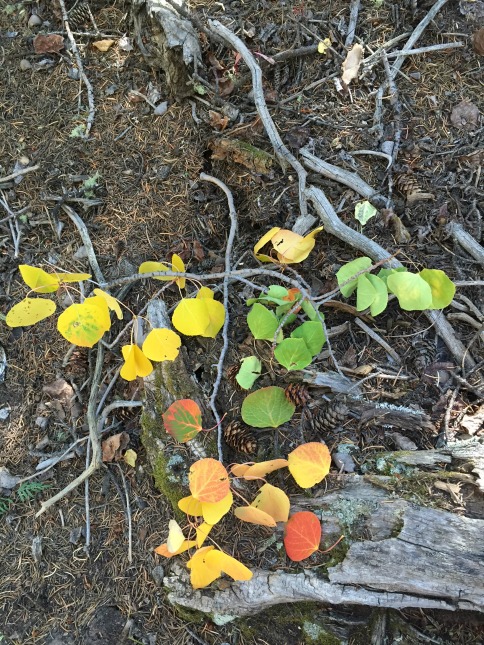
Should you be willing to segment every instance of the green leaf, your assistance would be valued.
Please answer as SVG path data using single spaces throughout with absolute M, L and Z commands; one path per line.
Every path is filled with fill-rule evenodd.
M 285 287 L 278 285 L 270 285 L 267 292 L 265 296 L 269 298 L 273 298 L 282 300 L 288 296 L 288 291 Z
M 278 427 L 292 418 L 296 407 L 286 398 L 284 389 L 274 386 L 270 386 L 256 391 L 248 395 L 243 402 L 241 410 L 242 419 L 250 426 L 259 428 L 274 427 Z
M 277 346 L 274 352 L 275 358 L 288 370 L 298 370 L 303 369 L 309 365 L 312 361 L 312 355 L 307 346 L 303 338 L 286 338 Z
M 368 257 L 361 257 L 342 266 L 336 274 L 338 285 L 342 285 L 344 283 L 356 274 L 368 268 L 372 265 L 372 260 Z M 357 287 L 357 279 L 350 282 L 341 288 L 341 292 L 344 297 L 349 297 Z
M 356 307 L 358 311 L 362 311 L 368 308 L 373 302 L 376 296 L 376 292 L 372 284 L 368 279 L 367 275 L 360 275 L 357 282 L 357 302 Z
M 387 286 L 390 292 L 394 293 L 398 298 L 400 307 L 406 311 L 419 310 L 425 310 L 430 308 L 432 304 L 432 292 L 429 284 L 418 275 L 408 272 L 402 273 L 395 273 L 387 278 Z
M 431 309 L 441 309 L 447 307 L 452 301 L 454 297 L 456 288 L 452 282 L 443 271 L 435 269 L 424 269 L 418 274 L 430 287 L 432 295 L 432 300 Z
M 249 356 L 242 360 L 240 369 L 235 378 L 238 384 L 244 389 L 249 390 L 260 375 L 261 373 L 261 362 L 256 356 Z
M 363 226 L 377 213 L 377 209 L 368 201 L 364 201 L 356 204 L 355 209 L 355 217 Z
M 386 309 L 388 302 L 388 292 L 386 283 L 381 279 L 377 276 L 372 274 L 368 274 L 367 277 L 370 282 L 375 290 L 375 297 L 373 301 L 370 306 L 370 311 L 371 315 L 375 317 L 381 313 Z
M 282 319 L 294 303 L 290 303 L 290 306 L 281 306 L 276 308 L 276 316 L 281 319 Z M 294 313 L 292 313 L 284 319 L 284 326 L 285 326 L 292 323 L 293 322 L 297 319 L 297 315 Z
M 318 318 L 317 312 L 316 310 L 310 302 L 306 300 L 302 300 L 301 306 L 304 312 L 308 317 L 311 321 L 317 320 Z M 321 314 L 321 316 L 324 321 L 324 315 Z
M 387 284 L 387 278 L 391 275 L 395 274 L 396 273 L 402 273 L 407 271 L 408 270 L 404 267 L 398 267 L 400 268 L 385 269 L 381 269 L 377 275 L 377 276 Z
M 247 322 L 250 330 L 255 339 L 272 340 L 279 325 L 279 321 L 275 314 L 268 309 L 263 305 L 259 303 L 255 303 L 252 308 L 247 317 Z
M 319 354 L 326 340 L 322 324 L 318 321 L 308 321 L 296 328 L 291 334 L 291 338 L 302 338 L 304 341 L 309 351 L 313 357 Z

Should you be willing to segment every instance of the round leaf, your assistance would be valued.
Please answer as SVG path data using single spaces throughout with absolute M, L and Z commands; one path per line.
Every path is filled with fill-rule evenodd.
M 162 416 L 166 431 L 178 441 L 184 443 L 194 438 L 202 429 L 202 418 L 200 409 L 197 403 L 190 399 L 182 399 L 174 402 L 165 412 Z
M 368 201 L 364 201 L 356 204 L 355 209 L 355 217 L 363 226 L 377 213 L 377 209 Z
M 430 285 L 419 275 L 408 272 L 395 273 L 387 277 L 387 285 L 389 290 L 394 293 L 397 297 L 401 308 L 408 311 L 417 310 L 426 310 L 432 306 L 432 293 Z
M 159 362 L 168 360 L 172 361 L 176 359 L 179 353 L 179 349 L 181 345 L 181 340 L 178 334 L 167 328 L 154 328 L 147 336 L 142 346 L 143 353 L 151 360 Z
M 79 346 L 86 347 L 91 347 L 98 342 L 105 332 L 110 328 L 111 324 L 108 307 L 105 300 L 98 296 L 94 296 L 85 300 L 82 304 L 74 304 L 69 306 L 59 317 L 57 323 L 57 327 L 62 336 L 72 343 Z
M 388 303 L 388 292 L 386 284 L 381 278 L 372 274 L 367 274 L 367 278 L 372 285 L 375 290 L 375 297 L 373 301 L 370 306 L 370 312 L 372 316 L 376 316 L 383 312 L 386 308 Z
M 288 370 L 301 370 L 308 366 L 312 361 L 312 354 L 308 349 L 305 342 L 302 338 L 286 338 L 275 348 L 274 355 L 278 362 Z
M 183 298 L 179 303 L 173 312 L 172 321 L 173 326 L 180 332 L 188 336 L 203 335 L 210 324 L 210 319 L 204 299 L 199 299 L 193 298 L 189 299 Z
M 342 266 L 336 274 L 338 285 L 341 285 L 356 274 L 368 268 L 373 264 L 369 257 L 361 257 Z M 357 285 L 357 278 L 339 289 L 344 297 L 349 297 L 355 289 Z
M 201 502 L 208 502 L 213 503 L 218 502 L 225 498 L 228 494 L 230 489 L 230 484 L 227 471 L 223 465 L 218 461 L 212 458 L 204 458 L 192 464 L 189 473 L 189 486 L 193 497 Z
M 358 311 L 362 311 L 368 308 L 373 302 L 376 296 L 376 291 L 372 284 L 366 275 L 360 275 L 357 282 L 357 303 L 356 307 Z
M 302 511 L 291 516 L 285 527 L 284 544 L 288 557 L 292 560 L 298 562 L 308 557 L 318 550 L 321 539 L 322 531 L 320 521 L 314 513 L 309 511 Z
M 431 309 L 441 309 L 447 307 L 452 301 L 454 297 L 456 288 L 452 282 L 443 271 L 435 269 L 424 269 L 418 274 L 422 279 L 429 284 L 432 295 L 432 300 Z
M 235 377 L 237 382 L 243 389 L 247 390 L 251 388 L 261 373 L 261 362 L 256 356 L 250 356 L 243 359 L 239 371 Z
M 29 298 L 27 297 L 10 309 L 6 316 L 5 321 L 8 326 L 14 328 L 14 327 L 29 326 L 34 324 L 48 317 L 54 313 L 56 309 L 56 304 L 51 300 L 43 298 Z
M 249 425 L 253 427 L 263 428 L 268 427 L 277 427 L 290 420 L 294 414 L 295 406 L 288 401 L 282 388 L 274 386 L 270 386 L 256 391 L 248 395 L 243 402 L 241 410 L 242 419 Z
M 307 321 L 295 329 L 291 334 L 291 338 L 302 338 L 304 341 L 309 351 L 313 357 L 319 354 L 326 340 L 322 324 L 318 321 Z
M 331 461 L 331 455 L 326 445 L 318 442 L 309 442 L 299 446 L 288 455 L 288 467 L 296 482 L 302 488 L 309 488 L 321 482 L 329 472 Z
M 277 522 L 286 522 L 288 519 L 290 507 L 290 500 L 284 491 L 279 488 L 266 483 L 261 487 L 257 496 L 251 505 L 253 507 L 268 514 Z
M 250 330 L 255 339 L 264 340 L 273 340 L 276 331 L 279 325 L 279 321 L 275 314 L 263 305 L 259 303 L 255 303 L 247 316 L 247 322 Z

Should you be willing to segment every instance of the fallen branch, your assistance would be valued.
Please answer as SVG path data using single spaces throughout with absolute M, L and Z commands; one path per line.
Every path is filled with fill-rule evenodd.
M 35 166 L 30 166 L 25 168 L 21 168 L 17 170 L 11 174 L 4 177 L 0 178 L 0 184 L 4 183 L 16 178 L 17 177 L 39 169 L 40 165 L 33 165 Z
M 476 260 L 481 264 L 484 265 L 484 249 L 463 227 L 459 222 L 450 222 L 446 228 L 446 232 L 463 248 Z

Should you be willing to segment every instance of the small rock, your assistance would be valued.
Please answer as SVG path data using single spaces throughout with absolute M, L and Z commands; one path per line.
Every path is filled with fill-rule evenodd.
M 8 417 L 10 414 L 11 410 L 7 405 L 6 407 L 0 408 L 0 421 L 5 421 Z
M 22 71 L 26 71 L 32 68 L 32 66 L 29 60 L 25 59 L 22 59 L 19 64 L 20 68 Z
M 41 429 L 42 431 L 46 429 L 48 425 L 49 421 L 48 417 L 42 416 L 38 416 L 35 420 L 35 425 Z
M 151 572 L 152 577 L 156 585 L 161 587 L 163 582 L 164 574 L 164 569 L 162 566 L 158 565 L 158 566 L 154 567 L 152 571 Z
M 1 466 L 0 469 L 0 488 L 7 489 L 9 490 L 14 488 L 20 480 L 20 477 L 16 476 L 10 474 L 9 470 L 5 467 Z
M 87 258 L 87 251 L 86 247 L 82 244 L 76 251 L 73 255 L 73 259 L 78 260 Z
M 460 129 L 462 128 L 471 129 L 477 126 L 479 120 L 480 112 L 478 108 L 472 103 L 467 101 L 463 101 L 454 107 L 450 116 L 450 120 L 453 126 Z
M 159 116 L 165 114 L 168 108 L 168 103 L 165 101 L 156 106 L 154 110 L 154 115 Z
M 35 537 L 32 542 L 32 553 L 34 560 L 36 564 L 40 563 L 40 562 L 42 558 L 42 537 L 38 536 L 40 537 Z
M 37 27 L 41 25 L 42 23 L 42 19 L 36 14 L 32 14 L 29 19 L 28 23 L 28 27 L 31 28 Z

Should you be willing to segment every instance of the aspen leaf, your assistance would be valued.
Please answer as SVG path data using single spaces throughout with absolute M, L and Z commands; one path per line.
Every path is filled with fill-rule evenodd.
M 105 300 L 109 310 L 114 311 L 118 320 L 123 320 L 123 313 L 120 306 L 118 300 L 106 292 L 98 288 L 93 289 L 93 293 Z
M 278 261 L 285 264 L 299 263 L 306 259 L 315 245 L 315 235 L 323 229 L 322 226 L 315 229 L 304 237 L 297 234 L 291 231 L 282 229 L 277 232 L 271 239 L 274 248 L 277 252 Z
M 347 86 L 353 80 L 358 77 L 359 70 L 363 57 L 364 50 L 363 46 L 357 43 L 352 48 L 348 53 L 342 65 L 342 80 Z
M 104 39 L 102 40 L 95 41 L 91 44 L 101 52 L 105 52 L 108 51 L 115 42 L 115 40 L 111 39 Z
M 190 516 L 201 517 L 202 515 L 202 503 L 192 495 L 179 499 L 178 506 L 180 510 Z
M 214 291 L 207 287 L 203 286 L 202 286 L 197 293 L 196 298 L 199 299 L 206 298 L 210 299 L 214 299 Z
M 27 265 L 19 265 L 19 270 L 24 281 L 35 293 L 53 293 L 59 288 L 60 284 L 59 280 L 54 275 L 46 273 L 45 271 L 39 268 Z
M 134 380 L 138 377 L 144 378 L 153 372 L 153 365 L 137 345 L 131 344 L 122 347 L 122 354 L 125 362 L 120 372 L 120 376 L 125 380 L 130 381 Z
M 336 274 L 337 281 L 341 292 L 344 297 L 349 297 L 357 287 L 358 282 L 358 278 L 352 280 L 343 286 L 342 285 L 355 275 L 368 268 L 373 264 L 369 257 L 360 257 L 342 266 Z
M 325 54 L 328 49 L 331 45 L 331 41 L 330 38 L 325 38 L 324 40 L 319 42 L 318 45 L 318 53 L 323 54 Z
M 226 496 L 221 500 L 217 502 L 201 502 L 202 508 L 202 515 L 206 523 L 213 525 L 217 524 L 221 520 L 223 516 L 227 514 L 233 503 L 233 496 L 230 489 Z
M 368 201 L 363 201 L 357 203 L 355 207 L 355 217 L 364 227 L 370 219 L 376 215 L 377 209 Z
M 111 326 L 109 310 L 105 300 L 97 295 L 86 299 L 83 303 L 70 305 L 59 317 L 57 323 L 57 329 L 65 339 L 76 345 L 84 347 L 91 347 L 98 342 L 103 335 Z
M 177 254 L 173 254 L 172 259 L 172 271 L 181 273 L 185 272 L 185 265 L 181 257 Z M 175 282 L 180 289 L 185 288 L 186 282 L 186 278 L 175 278 Z
M 145 339 L 142 346 L 142 350 L 146 357 L 153 361 L 161 362 L 167 360 L 172 361 L 176 359 L 179 353 L 179 349 L 181 345 L 181 339 L 175 332 L 167 328 L 156 328 L 151 330 Z
M 356 305 L 357 311 L 362 311 L 368 308 L 372 304 L 376 297 L 376 290 L 370 280 L 369 280 L 367 275 L 364 274 L 359 276 L 357 284 L 357 303 Z
M 288 370 L 301 370 L 311 364 L 313 357 L 306 344 L 303 338 L 286 338 L 277 346 L 274 352 L 274 355 L 278 362 Z
M 123 457 L 124 461 L 130 466 L 134 468 L 136 464 L 137 457 L 137 453 L 132 449 L 127 449 Z
M 285 396 L 284 389 L 276 386 L 270 386 L 258 390 L 248 395 L 243 401 L 241 411 L 241 415 L 244 422 L 253 427 L 261 428 L 272 427 L 276 428 L 291 419 L 295 411 L 295 407 Z
M 176 521 L 172 519 L 169 522 L 169 533 L 167 541 L 167 545 L 168 551 L 172 554 L 178 551 L 182 544 L 186 541 L 181 528 Z
M 456 287 L 443 271 L 435 269 L 423 269 L 418 275 L 430 286 L 432 297 L 431 309 L 441 309 L 447 307 L 453 300 L 455 293 Z
M 193 497 L 202 502 L 208 502 L 212 503 L 220 501 L 226 497 L 230 489 L 230 484 L 227 471 L 223 465 L 218 461 L 212 458 L 204 458 L 192 464 L 189 473 L 189 487 Z
M 291 516 L 285 527 L 284 544 L 288 557 L 295 562 L 300 561 L 308 557 L 318 550 L 321 539 L 322 530 L 320 522 L 316 515 L 309 511 L 302 511 Z
M 204 588 L 210 584 L 224 573 L 225 573 L 235 580 L 243 581 L 251 579 L 253 574 L 247 567 L 234 558 L 216 549 L 212 545 L 198 550 L 187 563 L 187 567 L 191 570 L 190 580 L 194 589 Z
M 250 389 L 254 383 L 260 376 L 262 367 L 261 362 L 256 356 L 250 356 L 243 359 L 241 363 L 241 366 L 235 378 L 240 387 L 246 390 Z
M 61 283 L 66 283 L 81 282 L 89 279 L 92 277 L 91 274 L 85 273 L 61 273 L 55 272 L 54 275 L 57 280 Z
M 272 341 L 275 333 L 279 325 L 279 320 L 273 312 L 263 305 L 259 303 L 255 303 L 248 314 L 247 319 L 248 326 L 255 339 L 260 340 L 268 340 Z
M 387 288 L 396 295 L 398 299 L 400 307 L 407 311 L 429 309 L 432 305 L 432 291 L 430 286 L 419 274 L 415 274 L 408 272 L 403 272 L 399 273 L 394 273 L 387 278 Z
M 163 421 L 166 431 L 174 437 L 179 442 L 184 443 L 194 438 L 202 429 L 202 420 L 200 408 L 196 402 L 190 399 L 182 399 L 174 402 L 162 415 Z
M 288 519 L 290 507 L 290 502 L 288 497 L 284 491 L 279 488 L 267 483 L 261 487 L 257 496 L 250 506 L 252 506 L 268 514 L 277 522 L 286 522 Z
M 375 275 L 371 274 L 366 274 L 367 278 L 372 285 L 375 291 L 375 296 L 370 306 L 370 312 L 373 317 L 377 316 L 385 310 L 387 306 L 388 302 L 388 292 L 386 284 L 381 278 Z
M 48 317 L 54 313 L 56 309 L 56 304 L 51 300 L 43 298 L 29 298 L 27 297 L 10 309 L 6 315 L 5 321 L 8 326 L 13 328 L 32 325 Z
M 215 338 L 225 322 L 225 309 L 222 303 L 212 298 L 203 298 L 201 300 L 205 305 L 209 318 L 209 324 L 202 335 L 205 337 Z
M 186 335 L 191 336 L 197 335 L 214 338 L 220 330 L 223 325 L 225 318 L 225 310 L 223 304 L 211 298 L 183 298 L 179 303 L 175 309 L 172 318 L 172 324 L 178 331 Z
M 235 477 L 242 478 L 249 480 L 264 478 L 268 474 L 276 470 L 288 466 L 288 461 L 285 459 L 276 459 L 252 464 L 234 464 L 231 468 L 231 472 Z
M 181 257 L 176 254 L 173 254 L 172 259 L 172 266 L 170 267 L 160 262 L 152 261 L 148 261 L 141 264 L 138 270 L 140 274 L 146 273 L 166 271 L 181 272 L 185 272 L 185 265 Z M 186 278 L 175 278 L 171 276 L 163 277 L 159 276 L 154 278 L 154 279 L 162 281 L 174 281 L 180 288 L 184 288 L 186 283 Z
M 259 250 L 265 246 L 272 238 L 277 232 L 281 230 L 280 227 L 274 227 L 269 231 L 258 241 L 254 247 L 254 253 L 257 259 L 263 262 L 274 262 L 274 259 L 272 257 L 259 253 Z
M 326 445 L 318 442 L 311 442 L 300 445 L 288 455 L 288 467 L 296 482 L 302 488 L 309 488 L 322 481 L 329 472 L 331 461 L 331 455 Z
M 313 357 L 319 354 L 326 340 L 323 327 L 320 321 L 306 321 L 291 332 L 291 338 L 302 338 L 304 341 L 309 351 Z
M 256 508 L 252 506 L 247 506 L 239 507 L 234 510 L 234 514 L 239 520 L 258 525 L 270 527 L 276 527 L 276 521 L 268 513 Z
M 178 550 L 172 553 L 168 549 L 167 542 L 154 549 L 157 554 L 167 558 L 170 558 L 174 556 L 182 553 L 186 551 L 191 548 L 196 546 L 196 541 L 189 540 L 185 540 Z
M 207 523 L 208 522 L 204 522 L 196 528 L 196 543 L 197 549 L 202 547 L 210 532 L 213 527 L 214 526 Z

